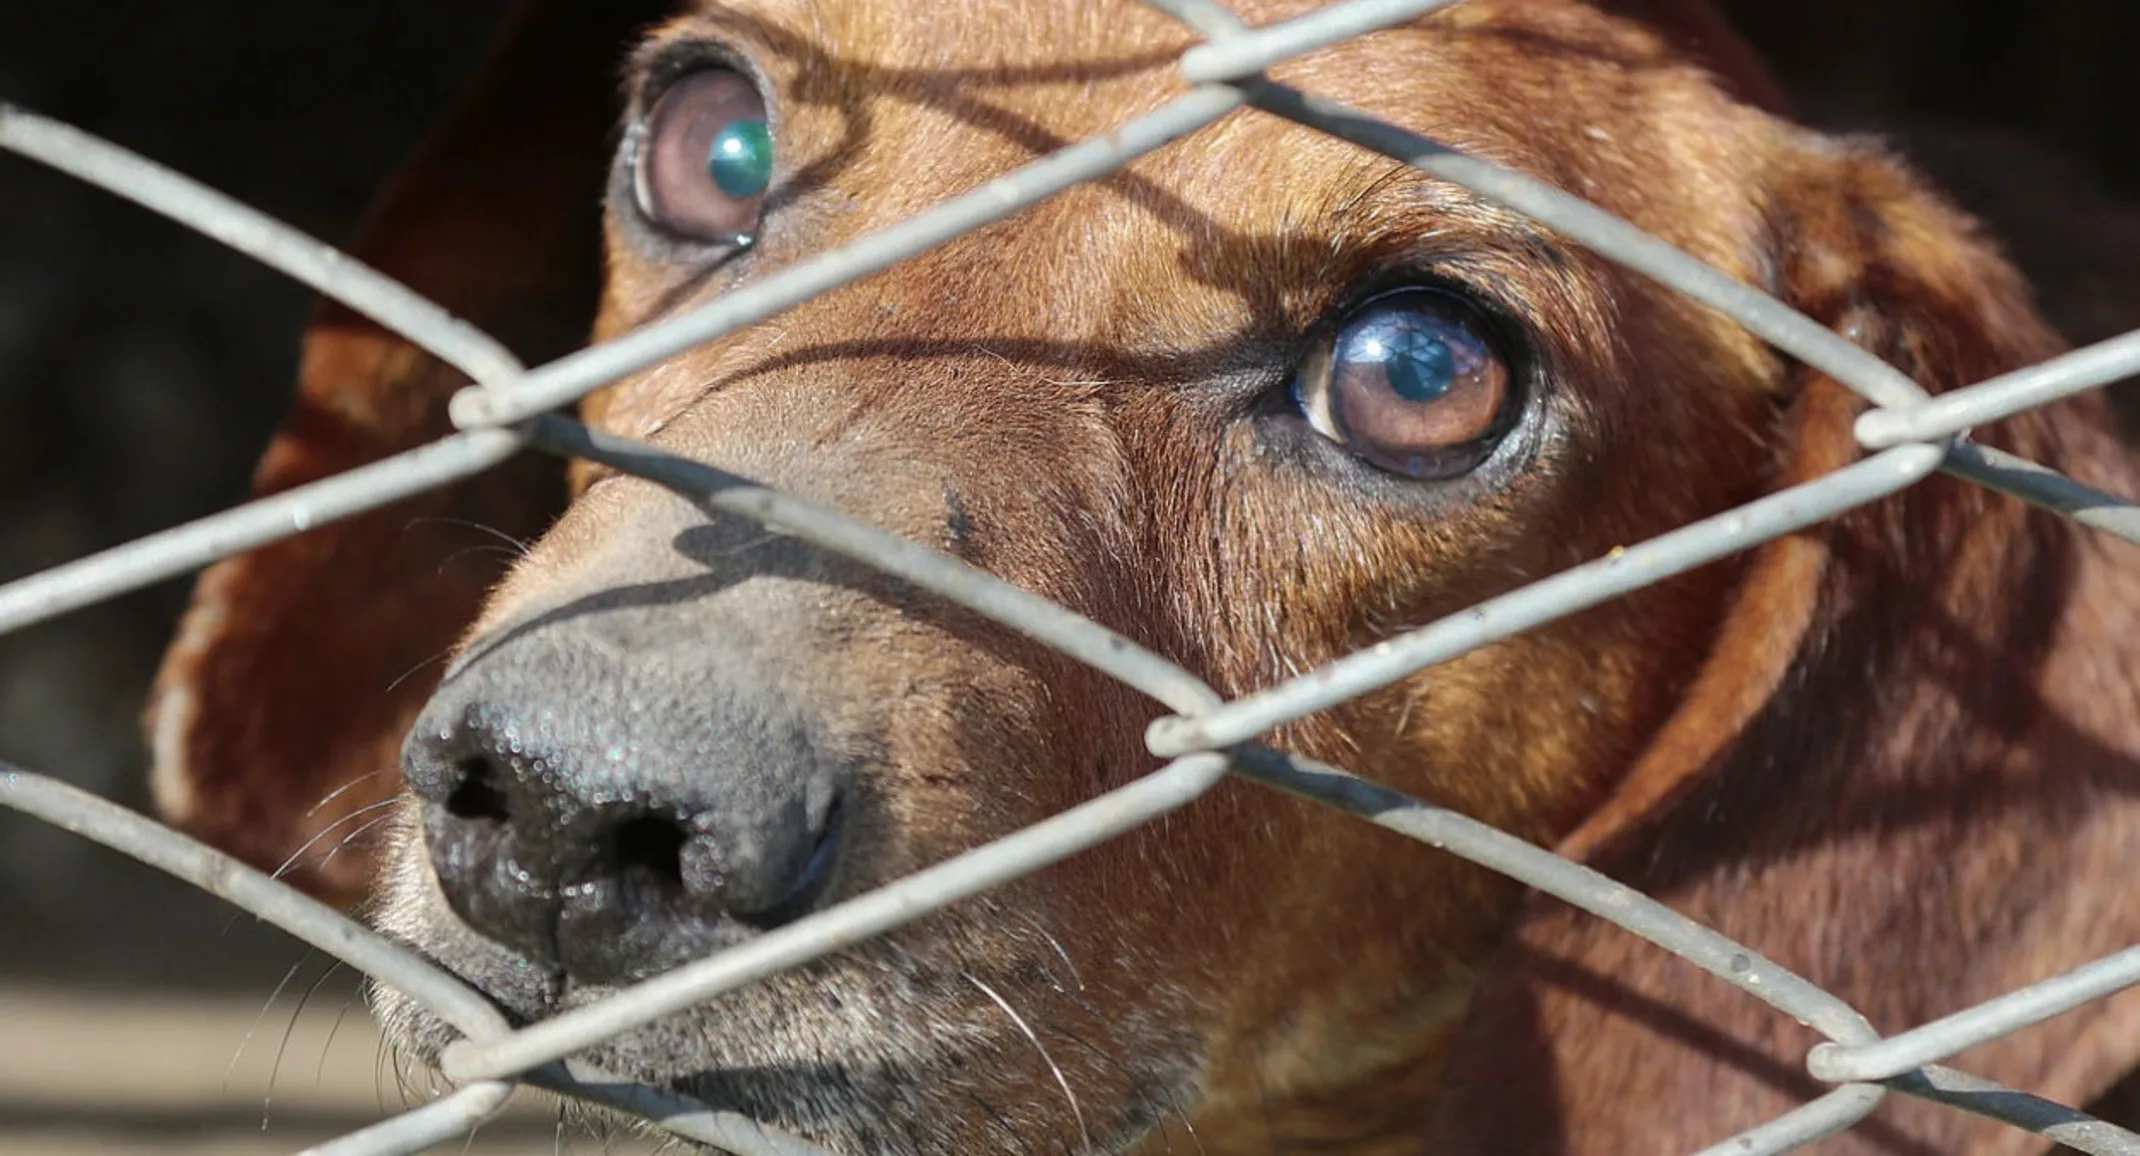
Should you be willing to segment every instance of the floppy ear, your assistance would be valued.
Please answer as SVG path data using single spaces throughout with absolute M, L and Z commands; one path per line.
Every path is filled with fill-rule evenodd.
M 150 711 L 154 794 L 164 814 L 183 829 L 323 895 L 352 900 L 371 877 L 373 853 L 364 833 L 398 788 L 401 735 L 435 685 L 442 662 L 521 543 L 543 529 L 563 503 L 564 471 L 554 460 L 523 456 L 470 480 L 232 559 L 206 571 L 160 673 Z M 599 285 L 599 203 L 616 100 L 614 74 L 635 23 L 655 15 L 653 4 L 523 0 L 513 10 L 474 79 L 374 206 L 351 252 L 501 339 L 528 362 L 551 358 L 585 341 Z M 298 399 L 256 473 L 255 493 L 271 493 L 388 456 L 451 433 L 445 402 L 467 380 L 428 354 L 343 308 L 323 302 L 305 335 Z
M 1900 496 L 1759 550 L 1686 698 L 1611 799 L 1559 849 L 1760 951 L 1851 1002 L 1882 1032 L 1901 1031 L 2140 940 L 2140 908 L 2127 893 L 2140 830 L 2133 751 L 2140 750 L 2140 613 L 2105 546 L 2051 517 L 1953 479 L 1936 477 Z M 1451 1081 L 1438 1118 L 1436 1154 L 1692 1152 L 1784 1113 L 1827 1090 L 1804 1073 L 1804 1053 L 1819 1037 L 1754 999 L 1604 922 L 1535 895 L 1482 981 L 1452 1050 Z M 1938 391 L 2041 359 L 2058 346 L 2030 309 L 2025 288 L 1962 218 L 1869 148 L 1792 150 L 1769 184 L 1776 190 L 1777 265 L 1795 303 Z M 1960 1062 L 1976 1073 L 2074 1105 L 2098 1094 L 2140 1056 L 2139 1005 L 2125 998 L 1968 1052 Z M 2044 1141 L 1964 1113 L 1893 1095 L 1872 1119 L 1819 1152 L 2035 1152 Z M 2121 490 L 2132 479 L 2092 399 L 2009 421 L 1976 437 Z M 1813 478 L 1855 458 L 1851 422 L 1862 407 L 1834 382 L 1800 368 L 1779 431 L 1778 486 Z
M 1647 26 L 1658 32 L 1678 53 L 1708 69 L 1726 91 L 1747 104 L 1778 114 L 1788 113 L 1788 100 L 1764 58 L 1734 30 L 1713 0 L 1604 0 L 1599 7 Z

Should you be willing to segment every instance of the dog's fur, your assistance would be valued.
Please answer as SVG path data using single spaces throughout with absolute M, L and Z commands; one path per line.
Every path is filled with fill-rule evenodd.
M 1471 195 L 1282 121 L 1244 113 L 1081 190 L 615 385 L 584 405 L 586 420 L 846 509 L 1093 616 L 1238 694 L 1854 458 L 1852 396 L 1718 316 Z M 1627 935 L 1439 853 L 1277 794 L 1232 784 L 1179 814 L 1014 886 L 594 1050 L 608 1069 L 686 1088 L 851 1152 L 1098 1151 L 1427 1153 L 1677 1151 L 1720 1140 L 1816 1093 L 1800 1064 L 1813 1034 Z M 2139 938 L 2140 555 L 1977 488 L 1938 478 L 1901 497 L 1428 671 L 1272 738 L 1586 861 L 1775 957 L 1894 1031 L 2016 987 Z M 1154 767 L 1139 738 L 1156 705 L 1039 646 L 802 544 L 707 516 L 647 483 L 555 468 L 528 462 L 211 570 L 165 668 L 153 727 L 162 802 L 185 825 L 271 867 L 310 841 L 295 877 L 346 898 L 383 870 L 379 921 L 530 1020 L 602 997 L 474 935 L 441 901 L 416 822 L 400 822 L 382 850 L 332 846 L 395 793 L 396 750 L 452 647 L 501 652 L 564 618 L 616 620 L 621 639 L 689 638 L 631 652 L 626 672 L 690 688 L 738 666 L 776 688 L 862 776 L 861 803 L 829 897 L 849 896 L 1058 811 Z M 611 182 L 597 337 L 611 337 L 865 233 L 1168 100 L 1187 33 L 1132 2 L 741 0 L 721 5 L 531 4 L 375 217 L 357 251 L 538 357 L 559 352 L 589 305 L 591 204 Z M 1326 49 L 1274 74 L 1566 187 L 1791 303 L 1940 390 L 2044 358 L 2061 344 L 1979 229 L 1876 147 L 1794 128 L 1755 59 L 1700 3 L 1473 0 L 1421 23 Z M 1489 468 L 1433 484 L 1379 474 L 1304 431 L 1282 391 L 1309 338 L 1369 282 L 1421 272 L 1470 287 L 1522 332 L 1533 375 L 1531 416 Z M 762 236 L 745 257 L 708 267 L 649 237 L 606 158 L 610 65 L 650 20 L 626 82 L 627 123 L 646 109 L 645 66 L 665 44 L 716 43 L 765 76 L 783 160 Z M 328 308 L 309 334 L 299 407 L 261 471 L 275 489 L 438 436 L 452 374 L 368 324 Z M 2121 997 L 1967 1054 L 1969 1068 L 2069 1103 L 2094 1097 L 2140 1059 L 2140 1002 Z M 1977 430 L 1977 437 L 2125 493 L 2140 488 L 2093 399 Z M 1953 1110 L 1898 1103 L 1823 1151 L 2021 1153 L 2042 1142 Z M 537 540 L 502 578 L 461 558 L 460 519 Z M 391 993 L 382 1004 L 401 1043 L 429 1055 L 447 1032 Z M 1252 23 L 1299 8 L 1249 4 Z

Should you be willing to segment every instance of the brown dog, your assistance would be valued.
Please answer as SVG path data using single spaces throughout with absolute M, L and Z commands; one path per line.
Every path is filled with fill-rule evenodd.
M 1718 316 L 1469 194 L 1280 120 L 1241 113 L 1110 178 L 613 386 L 584 405 L 585 420 L 845 509 L 1093 616 L 1238 694 L 1852 459 L 1853 398 Z M 1019 828 L 1153 768 L 1139 738 L 1158 706 L 1046 649 L 796 540 L 707 515 L 652 485 L 581 468 L 563 508 L 554 468 L 534 462 L 216 568 L 165 667 L 154 726 L 162 801 L 192 829 L 343 896 L 381 867 L 380 923 L 533 1021 Z M 1721 1140 L 1816 1093 L 1800 1064 L 1813 1035 L 1626 935 L 1434 851 L 1271 792 L 1232 784 L 1178 815 L 997 893 L 595 1049 L 607 1069 L 686 1088 L 854 1154 L 993 1151 L 1671 1152 Z M 1273 741 L 1557 847 L 1757 947 L 1896 1031 L 2078 963 L 2140 937 L 2128 882 L 2140 864 L 2140 557 L 1984 491 L 1937 478 L 1898 499 L 1442 666 L 1271 736 Z M 569 344 L 592 282 L 584 212 L 606 186 L 606 255 L 596 337 L 615 336 L 901 218 L 1174 96 L 1183 29 L 1122 0 L 921 4 L 740 0 L 724 5 L 533 4 L 369 227 L 358 252 L 540 357 Z M 1324 50 L 1275 74 L 1575 191 L 1811 314 L 1939 390 L 2042 359 L 2060 346 L 1976 228 L 1875 148 L 1793 128 L 1752 58 L 1700 4 L 1473 0 L 1425 21 Z M 331 309 L 309 335 L 301 401 L 260 478 L 275 489 L 440 435 L 452 375 L 396 340 Z M 2140 1057 L 2140 1002 L 2122 998 L 1971 1052 L 1968 1068 L 2070 1103 L 2094 1097 Z M 2021 417 L 1977 436 L 2116 490 L 2136 482 L 2092 400 Z M 2020 1153 L 2042 1141 L 1957 1111 L 1898 1102 L 1826 1151 Z M 468 520 L 534 543 L 502 580 L 459 559 Z M 388 993 L 383 1010 L 402 1043 L 429 1056 L 448 1036 L 428 1015 Z M 657 16 L 630 55 L 621 140 L 604 137 L 609 59 Z M 344 838 L 397 796 L 396 766 L 412 791 L 377 856 Z

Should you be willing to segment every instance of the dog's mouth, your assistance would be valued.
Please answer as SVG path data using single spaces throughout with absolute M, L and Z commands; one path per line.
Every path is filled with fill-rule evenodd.
M 954 1140 L 969 1128 L 946 1118 L 945 1090 L 991 1080 L 995 1041 L 984 1016 L 976 1017 L 964 976 L 918 962 L 910 953 L 879 952 L 866 945 L 856 954 L 829 958 L 626 1031 L 577 1055 L 608 1078 L 674 1092 L 713 1111 L 767 1126 L 833 1153 L 933 1156 L 968 1150 Z M 463 975 L 502 1008 L 515 1028 L 609 1001 L 618 989 L 559 980 L 527 1003 L 528 990 L 500 989 L 495 975 Z M 456 1034 L 428 1014 L 405 1005 L 386 1016 L 395 1042 L 431 1066 Z M 983 1102 L 1010 1103 L 1032 1094 L 1032 1074 L 1019 1072 L 1015 1088 L 980 1094 Z M 637 1127 L 630 1117 L 589 1103 L 572 1109 L 584 1119 Z M 730 1149 L 694 1140 L 689 1150 L 736 1156 Z
M 866 960 L 831 959 L 799 968 L 765 982 L 626 1030 L 576 1055 L 610 1079 L 678 1093 L 712 1110 L 757 1121 L 840 1154 L 879 1151 L 866 1137 L 888 1127 L 905 1134 L 925 1115 L 926 1088 L 963 1065 L 956 1045 L 942 1049 L 895 1026 L 903 1022 L 941 1025 L 943 1021 L 907 989 L 916 977 L 900 976 L 873 954 Z M 610 1000 L 620 990 L 614 986 L 576 983 L 557 970 L 493 966 L 489 961 L 427 952 L 490 1001 L 515 1030 Z M 373 988 L 376 1009 L 395 1048 L 434 1069 L 446 1047 L 462 1038 L 452 1027 L 392 988 Z M 571 1110 L 588 1121 L 635 1122 L 591 1102 Z M 898 1151 L 936 1151 L 909 1135 Z M 719 1146 L 694 1142 L 689 1150 L 734 1154 Z
M 1009 1113 L 1021 1143 L 1077 1126 L 1080 1112 L 1098 1151 L 1117 1151 L 1186 1093 L 1200 1054 L 1195 1032 L 1157 1028 L 1178 1018 L 1161 1014 L 1121 1016 L 1120 1006 L 1071 970 L 1088 959 L 1074 947 L 1046 949 L 1023 930 L 1040 921 L 986 902 L 860 943 L 620 1033 L 576 1055 L 610 1078 L 672 1091 L 719 1111 L 755 1120 L 836 1153 L 923 1156 L 969 1150 L 964 1142 L 1003 1130 L 992 1113 Z M 610 1001 L 627 983 L 579 979 L 558 963 L 532 963 L 506 947 L 413 904 L 387 913 L 387 929 L 451 970 L 501 1008 L 516 1028 Z M 840 894 L 856 871 L 849 859 L 861 820 L 851 804 L 832 809 L 794 889 L 752 917 L 772 924 L 803 917 Z M 413 1059 L 433 1066 L 458 1033 L 396 992 L 380 989 L 375 997 L 392 1042 Z M 1055 1102 L 1059 1064 L 1077 1088 L 1077 1111 Z M 1143 991 L 1142 999 L 1167 1005 L 1167 994 Z M 588 1108 L 590 1118 L 611 1119 L 606 1109 Z

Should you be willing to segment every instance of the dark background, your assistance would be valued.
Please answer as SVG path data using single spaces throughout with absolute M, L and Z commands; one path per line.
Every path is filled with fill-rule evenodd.
M 242 497 L 254 458 L 284 407 L 309 298 L 295 283 L 142 210 L 13 156 L 0 156 L 0 578 L 14 577 L 216 510 Z M 504 5 L 497 1 L 325 3 L 197 2 L 34 3 L 0 3 L 0 98 L 63 119 L 139 151 L 329 241 L 346 241 L 368 196 L 459 83 Z M 92 982 L 256 986 L 279 979 L 295 948 L 230 923 L 214 903 L 80 840 L 12 815 L 0 815 L 0 973 Z M 0 757 L 142 806 L 144 753 L 136 722 L 157 657 L 189 585 L 175 582 L 0 639 Z M 142 956 L 143 942 L 181 948 Z
M 283 409 L 308 299 L 293 283 L 161 220 L 14 157 L 0 157 L 0 581 L 228 506 L 242 496 L 253 458 Z M 0 3 L 0 98 L 65 119 L 160 160 L 329 241 L 346 241 L 369 193 L 449 96 L 481 47 L 502 0 L 375 0 L 369 3 L 134 0 Z M 2080 240 L 2109 284 L 2140 268 L 2140 232 L 2113 198 L 2140 197 L 2140 4 L 2119 0 L 2019 4 L 1966 0 L 1741 0 L 1735 11 L 1820 118 L 1921 130 L 1921 156 L 1966 196 L 2022 185 L 2042 208 L 2026 215 L 2020 251 Z M 301 951 L 198 894 L 60 832 L 0 813 L 0 986 L 21 982 L 94 990 L 266 992 Z M 139 806 L 145 801 L 137 714 L 187 583 L 175 582 L 0 639 L 0 757 Z M 2085 338 L 2128 324 L 2107 292 Z M 2069 158 L 2065 168 L 2042 161 L 2045 147 Z
M 2005 129 L 2083 160 L 2119 194 L 2140 194 L 2140 72 L 2134 65 L 2140 46 L 2140 5 L 2124 0 L 2038 0 L 2032 3 L 1974 0 L 1721 0 L 1739 26 L 1801 94 L 1818 94 L 1818 103 L 1854 110 L 1857 115 Z

